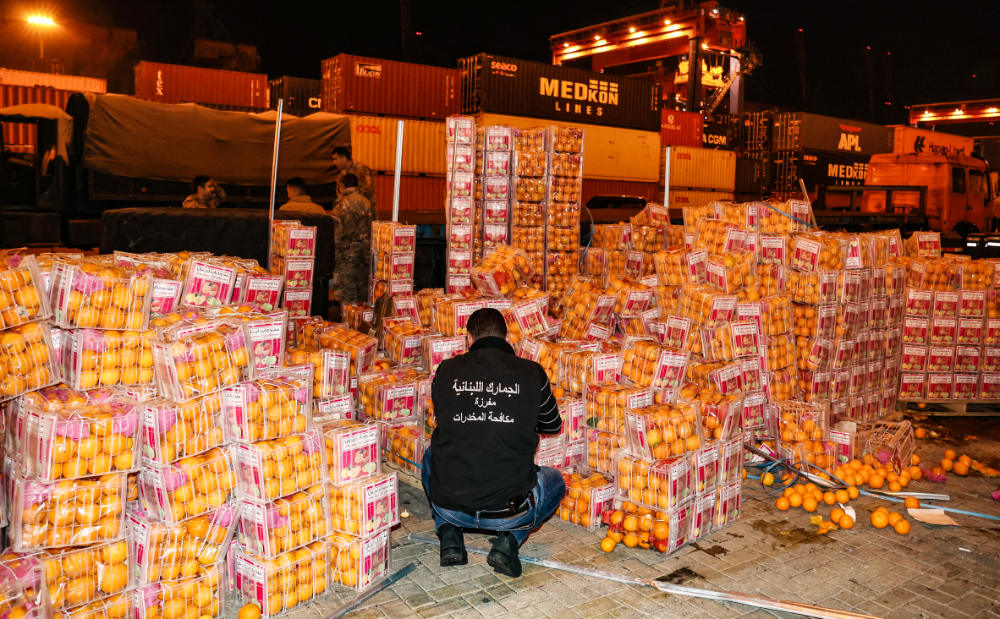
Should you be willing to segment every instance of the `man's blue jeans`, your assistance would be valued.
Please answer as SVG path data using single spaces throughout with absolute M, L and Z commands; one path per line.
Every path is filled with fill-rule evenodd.
M 422 482 L 430 503 L 436 531 L 446 522 L 464 529 L 480 529 L 490 531 L 511 531 L 520 546 L 526 540 L 531 530 L 538 526 L 556 511 L 565 493 L 565 483 L 560 472 L 552 467 L 541 467 L 537 476 L 537 482 L 532 491 L 535 502 L 534 508 L 508 518 L 481 518 L 465 512 L 447 509 L 436 505 L 430 499 L 429 490 L 430 462 L 431 449 L 428 445 L 423 458 L 422 467 Z

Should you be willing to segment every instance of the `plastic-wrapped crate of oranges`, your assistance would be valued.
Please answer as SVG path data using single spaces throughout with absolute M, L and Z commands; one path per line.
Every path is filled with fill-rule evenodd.
M 272 501 L 305 489 L 319 482 L 326 475 L 322 440 L 318 432 L 313 431 L 299 435 L 248 444 L 236 444 L 235 456 L 236 486 L 241 497 L 265 501 Z M 225 487 L 220 482 L 218 490 L 211 496 L 217 496 Z
M 390 562 L 390 543 L 388 531 L 383 531 L 367 538 L 363 538 L 340 534 L 333 535 L 331 539 L 330 556 L 330 564 L 332 568 L 331 582 L 358 591 L 362 591 L 388 573 Z
M 687 500 L 693 494 L 691 464 L 690 459 L 681 457 L 662 459 L 650 461 L 621 454 L 615 462 L 617 487 L 620 496 L 651 509 L 667 510 L 673 508 Z
M 215 322 L 192 325 L 181 324 L 166 328 L 152 345 L 153 355 L 159 384 L 164 396 L 178 402 L 184 402 L 199 396 L 212 393 L 250 378 L 253 370 L 247 338 L 242 325 L 237 321 L 220 320 Z
M 601 525 L 601 515 L 606 509 L 610 509 L 615 492 L 615 485 L 599 473 L 593 473 L 586 477 L 578 473 L 563 472 L 563 477 L 567 488 L 557 513 L 562 520 L 577 524 L 592 531 L 597 530 Z
M 351 535 L 366 537 L 390 528 L 399 522 L 398 497 L 398 485 L 396 472 L 380 474 L 340 486 L 330 486 L 330 502 L 332 513 L 332 526 L 334 530 Z
M 117 540 L 123 533 L 122 521 L 126 496 L 126 474 L 111 474 L 100 477 L 54 482 L 35 481 L 15 474 L 9 482 L 12 488 L 10 528 L 8 534 L 14 552 L 24 552 L 44 548 L 57 548 Z
M 42 288 L 42 279 L 33 256 L 20 254 L 16 250 L 0 252 L 0 330 L 15 327 L 31 321 L 45 319 L 51 316 L 47 291 Z
M 679 403 L 676 405 L 660 404 L 640 409 L 629 410 L 626 414 L 626 430 L 631 452 L 647 459 L 659 459 L 678 456 L 698 450 L 702 443 L 698 421 L 699 409 L 696 403 Z
M 0 334 L 0 403 L 33 390 L 39 389 L 57 382 L 57 374 L 54 362 L 54 354 L 49 327 L 43 323 L 30 323 L 4 330 Z
M 128 544 L 124 540 L 60 551 L 49 551 L 40 556 L 45 566 L 46 581 L 52 610 L 59 611 L 84 605 L 125 591 L 132 583 L 127 564 L 128 556 Z
M 214 394 L 180 404 L 160 399 L 145 403 L 141 407 L 143 419 L 140 446 L 142 459 L 151 463 L 167 464 L 183 457 L 192 456 L 223 444 L 225 439 L 220 394 Z
M 144 510 L 130 508 L 124 520 L 133 552 L 129 560 L 131 570 L 135 573 L 137 583 L 152 583 L 190 578 L 221 561 L 237 524 L 238 513 L 234 503 L 229 503 L 214 511 L 175 523 L 164 522 L 151 518 Z
M 147 271 L 143 273 L 115 265 L 99 257 L 64 267 L 53 285 L 54 297 L 57 301 L 54 308 L 55 322 L 65 328 L 91 328 L 143 330 L 148 324 L 152 295 L 150 295 L 152 275 Z
M 228 453 L 219 447 L 199 455 L 181 459 L 172 464 L 162 465 L 147 464 L 140 473 L 138 482 L 143 505 L 148 512 L 163 521 L 175 523 L 219 509 L 229 501 L 235 486 L 233 470 Z
M 486 294 L 497 296 L 510 296 L 518 286 L 530 280 L 533 272 L 529 265 L 526 253 L 511 246 L 500 246 L 491 254 L 472 269 L 472 279 L 478 290 Z
M 133 603 L 137 604 L 136 616 L 145 618 L 160 617 L 180 617 L 187 613 L 197 613 L 199 617 L 222 617 L 225 596 L 224 573 L 222 563 L 207 567 L 195 576 L 181 580 L 141 586 L 136 589 L 133 595 Z M 102 615 L 97 613 L 88 616 L 105 617 L 114 617 L 114 614 Z
M 243 599 L 256 603 L 261 609 L 263 616 L 272 617 L 291 610 L 326 592 L 330 574 L 329 569 L 330 562 L 329 539 L 312 543 L 308 546 L 279 555 L 273 559 L 265 559 L 242 552 L 236 556 L 235 567 Z
M 310 390 L 306 385 L 307 381 L 295 380 L 288 378 L 261 378 L 231 387 L 222 393 L 222 405 L 228 439 L 249 442 L 280 438 L 304 432 L 311 426 L 311 403 Z
M 7 455 L 17 460 L 26 474 L 38 480 L 56 481 L 63 479 L 75 479 L 110 473 L 131 471 L 137 464 L 136 450 L 139 430 L 139 420 L 135 402 L 114 395 L 100 402 L 82 402 L 66 409 L 53 402 L 46 403 L 39 397 L 23 401 L 16 413 L 16 424 L 26 429 L 19 453 Z
M 240 503 L 240 536 L 244 548 L 261 557 L 272 558 L 279 554 L 307 545 L 327 536 L 330 532 L 329 494 L 325 484 L 319 483 L 308 488 L 270 502 L 262 502 L 245 500 Z

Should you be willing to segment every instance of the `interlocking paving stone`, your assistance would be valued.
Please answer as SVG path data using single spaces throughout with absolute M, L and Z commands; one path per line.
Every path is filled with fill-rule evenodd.
M 598 544 L 603 534 L 557 520 L 544 524 L 522 548 L 521 553 L 623 576 L 663 579 L 696 588 L 730 591 L 887 617 L 1000 617 L 1000 536 L 991 522 L 960 515 L 954 516 L 962 527 L 930 528 L 911 519 L 912 534 L 904 536 L 870 527 L 868 514 L 883 502 L 864 497 L 851 503 L 859 517 L 851 531 L 833 531 L 820 539 L 803 511 L 776 512 L 773 508 L 774 497 L 748 481 L 744 487 L 743 515 L 737 523 L 669 556 L 620 544 L 613 553 L 602 553 Z M 786 613 L 765 611 L 746 606 L 668 594 L 649 587 L 628 585 L 525 563 L 523 576 L 518 580 L 495 574 L 480 554 L 470 553 L 468 566 L 441 568 L 436 546 L 409 541 L 410 532 L 433 536 L 433 526 L 423 493 L 402 484 L 401 497 L 411 515 L 393 533 L 393 571 L 415 561 L 417 570 L 365 603 L 351 617 L 489 616 L 577 618 L 581 617 L 792 617 Z M 950 494 L 952 507 L 1000 515 L 986 492 L 996 488 L 995 481 L 974 476 L 950 479 L 944 486 L 918 482 L 909 489 Z M 293 618 L 323 618 L 358 593 L 333 586 L 328 594 L 289 613 Z M 929 463 L 939 458 L 944 445 L 919 443 L 918 451 Z M 488 549 L 488 536 L 468 534 L 466 544 Z M 830 508 L 822 506 L 819 513 L 826 516 Z M 897 504 L 888 508 L 903 511 Z

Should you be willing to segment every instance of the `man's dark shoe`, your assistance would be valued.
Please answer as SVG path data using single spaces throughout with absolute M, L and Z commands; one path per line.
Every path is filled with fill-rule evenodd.
M 462 529 L 447 522 L 439 528 L 437 532 L 440 542 L 440 565 L 445 567 L 450 566 L 465 565 L 468 561 Z
M 497 537 L 491 539 L 492 548 L 487 558 L 487 563 L 497 572 L 515 578 L 519 577 L 523 570 L 518 555 L 518 543 L 513 534 L 508 531 L 501 531 Z

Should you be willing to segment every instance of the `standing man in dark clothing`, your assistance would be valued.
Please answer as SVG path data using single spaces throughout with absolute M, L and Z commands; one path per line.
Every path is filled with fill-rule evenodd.
M 540 434 L 557 434 L 561 429 L 561 418 L 545 371 L 538 363 L 518 357 L 506 340 L 507 330 L 502 313 L 490 308 L 475 311 L 468 319 L 467 328 L 471 342 L 469 352 L 441 363 L 432 384 L 432 398 L 438 424 L 423 458 L 422 476 L 441 543 L 440 556 L 441 566 L 467 564 L 463 528 L 497 531 L 487 561 L 497 572 L 516 578 L 522 573 L 517 550 L 532 530 L 555 512 L 565 492 L 564 480 L 557 469 L 536 466 L 533 461 Z
M 354 175 L 357 180 L 358 192 L 368 200 L 374 210 L 376 206 L 376 202 L 374 178 L 371 170 L 366 164 L 355 162 L 352 158 L 351 146 L 340 146 L 334 148 L 332 152 L 333 163 L 337 170 L 336 178 L 337 188 L 337 198 L 341 197 L 345 189 L 343 179 L 348 175 Z
M 334 244 L 335 260 L 332 291 L 335 298 L 341 305 L 363 302 L 367 300 L 371 259 L 371 230 L 374 217 L 374 210 L 371 204 L 358 190 L 358 179 L 352 174 L 346 174 L 341 180 L 344 186 L 344 190 L 336 202 L 331 213 L 336 221 Z

